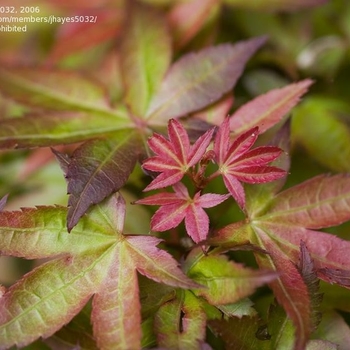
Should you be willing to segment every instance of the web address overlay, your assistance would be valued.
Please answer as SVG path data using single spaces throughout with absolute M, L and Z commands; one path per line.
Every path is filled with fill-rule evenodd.
M 97 23 L 97 16 L 88 15 L 63 16 L 49 15 L 51 16 L 0 16 L 0 32 L 27 32 L 27 25 L 22 24 L 31 23 L 64 24 L 67 23 Z

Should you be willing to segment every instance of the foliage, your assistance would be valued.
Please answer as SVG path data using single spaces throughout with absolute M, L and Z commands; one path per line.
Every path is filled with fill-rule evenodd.
M 38 44 L 23 55 L 32 37 L 18 33 L 11 37 L 1 32 L 0 103 L 0 164 L 0 281 L 7 286 L 0 286 L 0 349 L 130 349 L 153 348 L 178 349 L 346 349 L 350 338 L 349 319 L 350 264 L 348 230 L 350 219 L 349 132 L 347 121 L 349 109 L 344 78 L 349 67 L 344 58 L 348 52 L 350 4 L 323 1 L 157 0 L 131 1 L 107 0 L 92 2 L 52 0 L 40 3 L 34 19 L 55 14 L 70 19 L 76 15 L 96 18 L 96 23 L 71 21 L 57 25 L 27 25 Z M 35 261 L 10 283 L 3 281 L 1 264 L 5 256 Z M 19 268 L 24 260 L 6 263 Z

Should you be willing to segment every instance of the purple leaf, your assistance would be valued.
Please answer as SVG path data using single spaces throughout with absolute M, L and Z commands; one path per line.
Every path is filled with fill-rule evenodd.
M 5 207 L 7 201 L 8 195 L 7 193 L 6 195 L 1 198 L 0 201 L 0 211 L 2 211 Z
M 235 85 L 242 72 L 245 65 L 248 60 L 265 41 L 265 37 L 259 37 L 233 45 L 229 44 L 224 44 L 213 47 L 206 48 L 197 53 L 192 53 L 185 55 L 171 67 L 164 79 L 158 92 L 154 97 L 147 112 L 147 118 L 153 123 L 179 117 L 198 110 L 218 100 Z
M 118 135 L 116 134 L 108 139 L 98 139 L 86 142 L 73 153 L 66 176 L 68 183 L 69 202 L 68 220 L 67 226 L 69 231 L 74 227 L 80 218 L 88 209 L 93 204 L 98 203 L 112 193 L 118 191 L 126 182 L 136 163 L 140 149 L 139 139 L 135 134 L 127 131 L 121 131 Z

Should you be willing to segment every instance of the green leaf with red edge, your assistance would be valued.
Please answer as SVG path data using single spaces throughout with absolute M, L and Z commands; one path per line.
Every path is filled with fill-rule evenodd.
M 67 22 L 61 25 L 60 26 L 57 32 L 56 39 L 45 63 L 52 65 L 68 56 L 78 52 L 83 51 L 98 45 L 116 37 L 119 33 L 122 26 L 123 14 L 123 9 L 113 8 L 112 12 L 110 8 L 86 9 L 86 4 L 83 5 L 85 9 L 79 11 L 79 17 L 84 16 L 85 22 Z
M 172 52 L 170 35 L 163 14 L 149 7 L 132 4 L 130 17 L 127 21 L 127 30 L 122 41 L 121 52 L 121 62 L 122 74 L 126 90 L 125 101 L 133 114 L 140 117 L 144 116 L 150 101 L 155 92 L 159 87 L 164 75 L 170 64 Z
M 0 68 L 0 88 L 3 93 L 20 102 L 31 105 L 58 110 L 73 110 L 80 111 L 109 112 L 110 107 L 105 88 L 98 82 L 76 72 L 60 70 L 30 67 L 32 68 Z
M 245 132 L 251 128 L 258 126 L 261 134 L 279 122 L 299 101 L 301 96 L 305 94 L 312 83 L 312 80 L 307 79 L 296 83 L 290 84 L 282 88 L 272 90 L 255 98 L 238 109 L 232 116 L 230 120 L 230 129 L 235 133 Z
M 89 214 L 83 218 L 69 235 L 65 228 L 66 209 L 58 207 L 45 207 L 14 212 L 0 212 L 0 250 L 2 254 L 31 258 L 50 257 L 54 259 L 36 268 L 7 290 L 0 300 L 0 348 L 4 349 L 14 345 L 25 346 L 40 337 L 48 337 L 58 330 L 73 318 L 94 294 L 92 317 L 94 337 L 99 347 L 110 346 L 115 349 L 122 343 L 139 349 L 141 338 L 140 311 L 136 270 L 152 278 L 175 287 L 190 288 L 198 288 L 197 284 L 193 282 L 183 274 L 170 254 L 155 247 L 161 240 L 148 236 L 125 236 L 122 231 L 124 222 L 125 204 L 120 195 L 114 195 L 95 207 Z M 118 307 L 119 312 L 108 312 Z
M 158 91 L 153 98 L 148 109 L 146 116 L 150 124 L 156 125 L 169 119 L 179 117 L 198 110 L 216 101 L 220 98 L 234 86 L 241 74 L 246 63 L 259 47 L 265 42 L 265 38 L 261 37 L 237 43 L 235 45 L 227 44 L 206 48 L 197 53 L 186 54 L 174 64 L 171 67 L 167 73 Z
M 157 337 L 158 346 L 168 349 L 199 349 L 204 342 L 206 327 L 206 315 L 199 300 L 189 291 L 178 291 L 176 298 L 162 305 L 156 313 L 154 326 Z
M 329 0 L 268 0 L 257 0 L 253 1 L 237 0 L 224 0 L 224 3 L 237 7 L 240 7 L 245 9 L 249 9 L 269 11 L 296 11 L 305 8 L 321 5 L 327 2 Z
M 88 141 L 75 150 L 71 158 L 67 169 L 66 176 L 68 184 L 68 192 L 70 195 L 68 203 L 69 208 L 67 220 L 67 226 L 69 231 L 74 227 L 80 218 L 88 209 L 93 204 L 98 203 L 112 193 L 118 191 L 127 181 L 129 176 L 133 170 L 140 153 L 141 143 L 138 134 L 129 130 L 123 130 L 108 138 Z
M 109 115 L 102 113 L 96 113 L 92 114 L 84 112 L 51 112 L 44 115 L 29 115 L 24 117 L 3 119 L 0 120 L 0 148 L 20 148 L 41 147 L 58 145 L 83 141 L 92 138 L 110 134 L 118 130 L 130 127 L 131 122 L 123 108 L 113 111 L 113 115 Z
M 256 259 L 260 267 L 279 272 L 280 276 L 274 281 L 269 284 L 272 289 L 277 300 L 284 308 L 296 327 L 296 334 L 295 349 L 300 350 L 304 349 L 312 330 L 310 298 L 308 289 L 299 271 L 286 254 L 276 248 L 275 244 L 271 239 L 261 228 L 255 227 L 256 237 L 255 236 L 256 243 L 266 250 L 269 254 L 256 254 Z
M 178 48 L 182 48 L 202 29 L 211 13 L 216 12 L 219 8 L 220 4 L 220 0 L 195 0 L 177 4 L 175 3 L 168 16 L 169 22 L 171 27 L 175 45 Z
M 203 289 L 193 292 L 198 296 L 203 296 L 211 305 L 223 305 L 236 302 L 243 298 L 248 296 L 254 292 L 258 287 L 270 282 L 277 278 L 277 274 L 271 270 L 257 271 L 244 267 L 240 264 L 230 261 L 223 255 L 219 256 L 209 255 L 205 256 L 196 250 L 193 250 L 185 263 L 185 267 L 189 276 L 200 284 L 206 286 L 208 289 Z
M 263 220 L 267 222 L 280 223 L 291 225 L 296 225 L 312 229 L 334 226 L 346 221 L 350 219 L 350 176 L 342 174 L 333 176 L 321 175 L 317 176 L 278 194 L 269 204 L 269 211 L 263 216 Z
M 281 192 L 276 195 L 267 197 L 265 201 L 257 201 L 262 204 L 260 210 L 257 204 L 250 212 L 250 206 L 247 207 L 247 214 L 251 221 L 232 224 L 222 229 L 208 242 L 217 245 L 221 242 L 226 246 L 238 244 L 244 244 L 247 239 L 253 244 L 263 249 L 266 253 L 255 250 L 256 258 L 260 267 L 272 269 L 281 274 L 277 280 L 270 283 L 276 297 L 294 323 L 296 328 L 297 347 L 302 348 L 306 343 L 313 327 L 312 319 L 313 315 L 310 295 L 311 291 L 306 284 L 307 280 L 297 268 L 300 262 L 300 242 L 303 241 L 314 266 L 314 271 L 318 277 L 332 283 L 336 283 L 349 288 L 349 269 L 350 263 L 349 256 L 350 242 L 324 232 L 313 231 L 312 229 L 337 225 L 350 219 L 350 179 L 348 175 L 339 174 L 334 176 L 321 175 Z M 250 202 L 260 198 L 259 190 L 255 196 L 251 190 Z

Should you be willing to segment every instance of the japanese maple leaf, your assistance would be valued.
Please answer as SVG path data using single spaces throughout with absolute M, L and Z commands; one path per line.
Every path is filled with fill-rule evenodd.
M 189 195 L 187 188 L 181 183 L 178 183 L 173 186 L 175 192 L 172 193 L 168 192 L 159 193 L 137 201 L 138 204 L 155 205 L 161 205 L 161 208 L 159 208 L 152 218 L 151 223 L 151 229 L 155 231 L 166 231 L 179 225 L 184 218 L 185 222 L 185 226 L 188 234 L 196 243 L 205 239 L 206 239 L 209 229 L 209 219 L 203 208 L 208 208 L 213 207 L 221 203 L 230 196 L 210 193 L 202 195 L 198 191 L 193 198 Z
M 258 127 L 253 128 L 241 134 L 232 142 L 230 142 L 230 135 L 229 118 L 226 118 L 220 127 L 215 138 L 214 147 L 215 160 L 219 167 L 219 171 L 223 177 L 224 182 L 226 187 L 242 209 L 245 207 L 245 195 L 243 187 L 240 182 L 251 183 L 264 183 L 276 180 L 286 175 L 286 171 L 273 166 L 268 166 L 267 164 L 278 158 L 282 151 L 280 148 L 273 146 L 263 146 L 251 149 L 258 137 Z
M 350 261 L 349 254 L 350 242 L 328 233 L 317 231 L 319 229 L 338 225 L 350 219 L 350 179 L 348 175 L 340 174 L 334 176 L 320 175 L 306 181 L 298 185 L 271 196 L 265 196 L 264 185 L 256 192 L 251 191 L 247 201 L 247 214 L 249 219 L 229 225 L 218 231 L 215 236 L 207 242 L 213 245 L 235 246 L 250 241 L 269 254 L 261 254 L 258 250 L 254 252 L 258 265 L 262 268 L 274 270 L 280 274 L 278 278 L 269 284 L 276 298 L 293 322 L 295 329 L 295 349 L 304 349 L 313 329 L 313 300 L 315 293 L 310 290 L 303 266 L 299 267 L 301 262 L 300 252 L 307 251 L 312 261 L 313 268 L 317 276 L 327 282 L 336 283 L 349 289 Z
M 205 152 L 211 140 L 215 128 L 213 128 L 204 133 L 193 145 L 190 145 L 189 137 L 185 129 L 178 120 L 170 119 L 168 126 L 168 130 L 169 140 L 156 132 L 148 141 L 149 147 L 157 155 L 146 160 L 143 164 L 143 168 L 152 171 L 161 173 L 145 188 L 145 191 L 166 187 L 179 182 L 189 169 L 191 167 L 198 163 Z
M 176 287 L 195 288 L 201 287 L 184 275 L 171 255 L 156 247 L 161 241 L 153 236 L 123 235 L 125 204 L 121 196 L 117 194 L 109 198 L 92 209 L 68 235 L 65 225 L 67 208 L 57 207 L 26 208 L 15 212 L 4 211 L 0 212 L 0 254 L 34 259 L 39 258 L 54 258 L 30 272 L 0 296 L 0 349 L 6 349 L 15 345 L 24 346 L 41 337 L 45 338 L 50 336 L 70 321 L 92 297 L 92 314 L 93 336 L 99 349 L 141 349 L 141 315 L 137 271 L 155 281 Z

